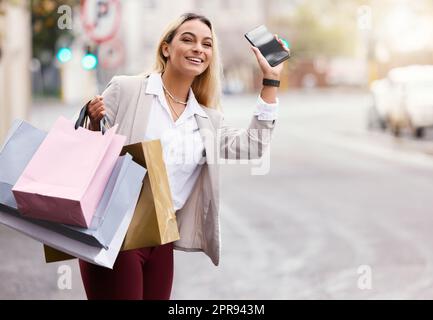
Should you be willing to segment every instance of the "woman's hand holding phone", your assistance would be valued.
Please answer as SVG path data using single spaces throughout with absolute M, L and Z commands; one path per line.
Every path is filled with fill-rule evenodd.
M 256 57 L 264 78 L 275 80 L 280 80 L 282 71 L 283 71 L 284 63 L 281 63 L 274 67 L 272 67 L 257 47 L 251 46 L 251 48 L 254 53 Z M 274 36 L 278 42 L 279 42 L 283 49 L 289 53 L 290 55 L 290 50 L 283 41 L 279 38 L 277 34 L 274 35 Z

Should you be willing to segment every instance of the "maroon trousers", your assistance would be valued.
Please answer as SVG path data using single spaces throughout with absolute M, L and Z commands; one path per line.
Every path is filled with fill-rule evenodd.
M 173 281 L 173 243 L 169 243 L 161 246 L 124 251 L 120 252 L 114 265 L 113 270 L 99 266 L 80 260 L 79 263 L 82 279 L 88 300 L 110 300 L 114 299 L 129 300 L 169 300 Z

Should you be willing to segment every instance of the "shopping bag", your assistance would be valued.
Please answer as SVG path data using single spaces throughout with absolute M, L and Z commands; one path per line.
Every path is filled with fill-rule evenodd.
M 163 157 L 161 144 L 159 140 L 153 140 L 125 146 L 122 150 L 121 154 L 127 153 L 132 155 L 134 161 L 147 169 L 147 171 L 135 210 L 134 215 L 130 224 L 121 249 L 122 251 L 155 246 L 179 240 L 179 233 L 165 165 Z M 47 263 L 60 261 L 74 258 L 73 256 L 69 256 L 58 250 L 45 246 L 44 247 L 45 258 Z
M 30 124 L 21 120 L 15 120 L 0 151 L 0 203 L 13 208 L 18 209 L 12 192 L 12 188 L 37 149 L 44 139 L 47 133 L 34 127 Z M 89 229 L 79 227 L 75 227 L 62 224 L 46 222 L 46 227 L 91 245 L 106 248 L 111 238 L 114 234 L 113 226 L 117 225 L 119 221 L 123 218 L 123 215 L 115 212 L 106 205 L 110 201 L 118 201 L 118 189 L 122 189 L 122 183 L 126 183 L 124 177 L 130 161 L 132 161 L 131 156 L 126 157 L 122 157 L 118 160 L 107 185 L 100 203 L 105 205 L 99 205 L 90 225 Z M 103 219 L 106 215 L 107 219 Z
M 7 136 L 0 150 L 0 203 L 15 209 L 18 207 L 12 192 L 12 188 L 42 142 L 46 136 L 47 133 L 34 127 L 30 124 L 22 120 L 15 120 L 7 134 Z
M 0 223 L 19 231 L 48 246 L 56 250 L 64 253 L 64 257 L 71 256 L 79 258 L 91 263 L 105 267 L 112 268 L 119 251 L 132 218 L 139 195 L 145 173 L 145 169 L 134 162 L 131 162 L 128 171 L 126 180 L 130 183 L 125 184 L 130 189 L 124 193 L 128 195 L 128 201 L 123 201 L 123 205 L 118 208 L 116 202 L 109 202 L 107 206 L 113 208 L 114 212 L 125 211 L 124 216 L 119 225 L 116 226 L 115 234 L 106 248 L 99 248 L 71 238 L 49 228 L 43 224 L 47 222 L 27 217 L 22 215 L 15 209 L 0 205 Z
M 74 123 L 61 116 L 49 132 L 44 140 L 37 150 L 12 189 L 20 213 L 29 217 L 88 228 L 120 152 L 127 137 L 115 134 L 117 125 L 107 130 L 104 134 L 79 127 L 75 130 Z
M 133 167 L 133 163 L 131 155 L 127 154 L 124 156 L 119 157 L 108 182 L 103 195 L 89 228 L 76 227 L 47 221 L 38 221 L 38 224 L 69 237 L 93 246 L 107 248 L 123 218 L 127 211 L 125 210 L 133 199 L 131 197 L 131 188 L 135 188 L 134 181 L 142 185 L 143 179 L 139 182 L 132 176 L 136 171 Z M 147 170 L 143 168 L 145 174 Z
M 173 203 L 165 164 L 163 158 L 162 147 L 159 140 L 152 140 L 128 145 L 123 148 L 121 154 L 128 153 L 132 155 L 134 161 L 146 168 L 147 172 L 136 208 L 121 250 L 127 250 L 145 247 L 151 247 L 176 241 L 180 239 Z

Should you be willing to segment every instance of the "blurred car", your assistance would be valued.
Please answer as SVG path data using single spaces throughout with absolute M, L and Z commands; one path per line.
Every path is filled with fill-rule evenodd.
M 395 68 L 390 70 L 386 78 L 378 80 L 372 82 L 370 88 L 373 100 L 373 105 L 369 111 L 368 117 L 369 127 L 378 127 L 382 129 L 389 128 L 395 136 L 400 135 L 402 129 L 409 128 L 415 137 L 419 138 L 423 136 L 426 128 L 433 126 L 433 65 L 413 65 L 411 66 Z

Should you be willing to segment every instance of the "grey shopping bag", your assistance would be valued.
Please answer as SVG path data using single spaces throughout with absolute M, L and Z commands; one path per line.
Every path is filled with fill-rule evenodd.
M 38 129 L 26 122 L 21 120 L 15 120 L 6 137 L 5 141 L 0 149 L 0 203 L 16 209 L 17 205 L 11 190 L 13 186 L 23 171 L 46 136 L 46 132 Z

